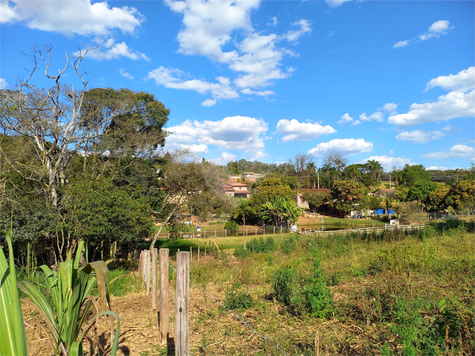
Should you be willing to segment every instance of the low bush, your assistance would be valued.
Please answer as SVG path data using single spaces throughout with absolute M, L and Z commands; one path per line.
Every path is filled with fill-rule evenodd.
M 253 306 L 254 302 L 250 294 L 242 288 L 240 283 L 236 281 L 231 287 L 226 289 L 226 294 L 224 304 L 228 309 L 247 309 Z
M 227 221 L 224 226 L 224 229 L 227 230 L 228 234 L 234 233 L 233 234 L 237 233 L 239 229 L 239 225 L 234 221 L 230 220 L 231 221 Z

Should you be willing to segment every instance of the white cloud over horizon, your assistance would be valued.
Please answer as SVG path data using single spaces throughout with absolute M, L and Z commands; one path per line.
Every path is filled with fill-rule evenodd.
M 373 143 L 365 141 L 362 137 L 359 139 L 335 139 L 328 142 L 323 143 L 319 143 L 315 148 L 309 150 L 308 153 L 315 156 L 324 157 L 328 155 L 337 153 L 346 156 L 350 156 L 365 152 L 370 152 L 373 148 Z
M 208 160 L 212 163 L 218 165 L 226 165 L 228 162 L 236 160 L 237 156 L 233 154 L 226 152 L 222 152 L 221 156 L 217 158 Z
M 112 38 L 104 42 L 101 42 L 100 48 L 93 48 L 89 50 L 86 55 L 86 58 L 90 58 L 95 59 L 99 61 L 106 60 L 117 59 L 121 57 L 125 57 L 134 60 L 143 60 L 150 61 L 150 58 L 144 54 L 139 52 L 134 52 L 129 48 L 125 42 L 118 43 L 114 43 L 114 39 Z M 101 48 L 106 48 L 106 51 L 101 51 Z M 74 54 L 77 55 L 78 51 Z
M 437 159 L 452 158 L 468 158 L 475 161 L 475 148 L 465 145 L 458 144 L 460 145 L 455 145 L 451 147 L 448 151 L 428 153 L 429 154 L 423 154 L 422 157 L 427 158 Z
M 374 160 L 379 162 L 383 167 L 384 171 L 391 171 L 394 167 L 399 168 L 403 168 L 406 164 L 411 165 L 412 165 L 416 164 L 409 159 L 404 157 L 394 157 L 386 155 L 382 155 L 384 156 L 371 156 L 366 159 L 359 162 L 360 163 L 365 163 L 370 160 Z
M 250 117 L 240 116 L 233 116 L 217 121 L 193 121 L 187 120 L 179 125 L 165 129 L 171 134 L 166 139 L 166 149 L 172 150 L 186 146 L 192 146 L 201 153 L 207 153 L 209 145 L 213 145 L 223 149 L 231 149 L 257 153 L 264 149 L 264 139 L 262 136 L 268 129 L 268 125 L 263 120 Z
M 282 142 L 286 142 L 304 140 L 308 140 L 315 139 L 322 135 L 331 134 L 338 132 L 334 128 L 328 125 L 323 126 L 317 123 L 302 123 L 295 119 L 290 120 L 282 119 L 277 122 L 276 129 L 277 132 L 286 135 L 282 138 Z
M 392 115 L 388 118 L 388 123 L 403 126 L 410 126 L 430 122 L 446 121 L 456 118 L 472 117 L 475 116 L 475 81 L 471 80 L 475 77 L 475 71 L 473 66 L 469 68 L 461 71 L 457 75 L 440 76 L 431 80 L 427 83 L 425 91 L 436 86 L 440 86 L 446 89 L 454 89 L 447 94 L 439 96 L 436 101 L 432 101 L 420 103 L 412 103 L 407 113 Z
M 432 140 L 440 139 L 446 135 L 447 134 L 441 131 L 426 131 L 426 132 L 419 130 L 415 130 L 413 131 L 407 131 L 399 133 L 396 137 L 396 139 L 404 141 L 411 141 L 414 143 L 426 143 Z

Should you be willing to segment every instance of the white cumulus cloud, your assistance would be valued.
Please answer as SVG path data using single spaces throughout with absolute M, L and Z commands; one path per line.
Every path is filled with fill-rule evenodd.
M 340 124 L 341 124 L 353 121 L 353 118 L 348 114 L 350 113 L 345 113 L 337 123 Z
M 322 157 L 328 155 L 337 153 L 346 156 L 350 156 L 365 152 L 370 152 L 373 148 L 373 143 L 364 141 L 361 137 L 360 139 L 335 139 L 325 143 L 320 143 L 314 148 L 309 150 L 308 153 L 313 155 Z
M 310 33 L 312 30 L 311 26 L 309 21 L 305 19 L 302 19 L 298 21 L 291 24 L 295 26 L 300 26 L 300 30 L 294 30 L 287 32 L 284 36 L 288 41 L 293 42 L 298 40 L 302 35 L 306 33 Z
M 178 69 L 168 68 L 161 66 L 160 67 L 150 72 L 147 79 L 153 79 L 157 85 L 162 85 L 168 88 L 195 91 L 202 94 L 210 94 L 213 96 L 213 100 L 208 100 L 201 104 L 207 106 L 215 105 L 215 99 L 234 99 L 239 97 L 239 93 L 232 88 L 229 78 L 223 77 L 217 77 L 217 83 L 211 83 L 203 80 L 195 79 L 189 79 L 187 80 L 183 78 L 188 76 L 187 74 Z
M 97 48 L 92 49 L 87 52 L 86 57 L 95 59 L 99 61 L 103 60 L 107 60 L 116 59 L 121 57 L 125 57 L 133 60 L 137 60 L 141 59 L 143 60 L 150 61 L 150 58 L 144 54 L 139 52 L 134 52 L 129 48 L 125 42 L 118 43 L 114 43 L 114 39 L 109 39 Z M 101 48 L 106 48 L 106 51 L 101 51 Z M 79 53 L 75 53 L 76 55 Z
M 214 159 L 210 159 L 209 161 L 217 165 L 226 165 L 228 162 L 236 160 L 237 156 L 233 154 L 227 152 L 223 152 L 220 157 Z
M 396 139 L 404 141 L 411 141 L 414 143 L 426 143 L 432 140 L 440 139 L 441 138 L 446 135 L 444 132 L 440 131 L 427 131 L 416 130 L 412 131 L 407 131 L 399 133 L 396 137 Z
M 425 92 L 433 88 L 438 86 L 443 88 L 447 90 L 460 91 L 465 92 L 475 88 L 475 67 L 468 67 L 470 68 L 461 71 L 455 75 L 451 74 L 447 76 L 440 76 L 429 81 L 426 86 Z
M 136 29 L 144 20 L 144 16 L 137 11 L 134 7 L 122 6 L 124 7 L 110 7 L 107 2 L 96 2 L 92 3 L 91 0 L 57 1 L 40 1 L 18 0 L 10 0 L 0 2 L 0 23 L 15 22 L 20 22 L 24 24 L 29 28 L 52 32 L 59 32 L 69 36 L 76 34 L 88 36 L 99 36 L 108 35 L 113 30 L 119 30 L 123 33 L 134 33 Z
M 364 113 L 360 115 L 359 116 L 359 120 L 362 121 L 369 121 L 373 120 L 378 122 L 382 122 L 383 120 L 383 114 L 379 111 L 377 111 L 369 116 L 369 117 Z
M 273 33 L 263 34 L 254 30 L 251 19 L 251 12 L 259 7 L 260 0 L 215 0 L 211 1 L 181 0 L 166 0 L 165 2 L 171 10 L 183 15 L 182 28 L 178 34 L 179 52 L 188 55 L 197 55 L 204 56 L 215 62 L 227 64 L 231 70 L 237 73 L 237 77 L 233 81 L 234 85 L 241 89 L 254 89 L 271 85 L 277 80 L 287 78 L 295 68 L 290 67 L 283 69 L 283 56 L 295 56 L 293 52 L 278 45 L 283 39 L 295 43 L 303 34 L 311 32 L 310 21 L 302 19 L 291 24 L 300 28 L 296 30 L 291 30 L 281 35 Z M 278 18 L 273 18 L 269 26 L 275 26 Z
M 262 136 L 268 129 L 268 125 L 263 120 L 250 117 L 240 116 L 231 116 L 219 121 L 192 121 L 187 120 L 179 125 L 167 129 L 170 134 L 166 140 L 166 149 L 171 148 L 172 150 L 181 145 L 189 145 L 193 144 L 202 147 L 212 145 L 225 149 L 233 149 L 247 151 L 261 151 L 264 147 L 264 140 Z
M 409 159 L 404 157 L 395 157 L 384 155 L 382 156 L 372 156 L 367 158 L 367 159 L 360 161 L 361 164 L 365 163 L 369 160 L 373 160 L 377 161 L 382 165 L 384 170 L 386 171 L 390 171 L 394 168 L 403 168 L 406 164 L 411 165 L 412 165 L 416 164 Z
M 408 46 L 410 44 L 419 42 L 427 40 L 431 38 L 438 38 L 442 35 L 445 35 L 453 28 L 448 20 L 440 20 L 433 23 L 428 29 L 428 31 L 413 38 L 408 40 L 399 41 L 393 45 L 393 48 L 396 48 Z
M 471 160 L 475 160 L 475 148 L 466 145 L 462 145 L 458 144 L 460 145 L 455 145 L 451 147 L 449 151 L 439 152 L 430 153 L 422 155 L 422 157 L 427 158 L 439 159 L 446 158 L 470 158 Z
M 388 118 L 388 123 L 404 126 L 416 125 L 428 122 L 433 122 L 450 120 L 456 118 L 475 117 L 475 86 L 471 80 L 474 76 L 473 66 L 464 70 L 455 75 L 441 76 L 431 80 L 426 86 L 426 90 L 438 86 L 448 89 L 454 90 L 444 95 L 439 96 L 436 101 L 411 104 L 408 113 L 393 115 Z
M 120 74 L 124 77 L 128 79 L 134 80 L 133 79 L 135 78 L 127 72 L 122 68 L 120 70 Z
M 328 125 L 323 126 L 317 123 L 302 123 L 295 119 L 290 120 L 282 119 L 276 125 L 277 132 L 285 135 L 281 141 L 285 142 L 301 140 L 309 140 L 318 138 L 320 135 L 331 134 L 337 132 L 334 128 Z

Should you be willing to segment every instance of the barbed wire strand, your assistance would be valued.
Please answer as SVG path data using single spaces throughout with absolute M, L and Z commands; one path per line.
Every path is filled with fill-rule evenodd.
M 197 335 L 192 328 L 189 328 L 189 329 L 196 338 L 197 339 L 206 355 L 211 355 L 207 350 L 205 346 L 203 344 L 198 338 Z M 176 270 L 169 262 L 169 266 L 176 272 Z M 171 297 L 174 301 L 176 295 L 173 291 L 172 293 L 175 295 Z
M 244 320 L 237 314 L 235 314 L 232 310 L 228 308 L 212 295 L 201 288 L 197 285 L 193 283 L 190 278 L 190 283 L 195 287 L 205 294 L 212 298 L 218 304 L 224 309 L 239 320 L 243 324 L 253 331 L 253 333 L 259 336 L 274 346 L 280 351 L 287 356 L 291 356 L 286 352 L 279 346 L 273 342 L 267 337 L 256 330 L 248 323 Z M 176 269 L 170 264 L 169 264 L 172 269 L 176 272 Z

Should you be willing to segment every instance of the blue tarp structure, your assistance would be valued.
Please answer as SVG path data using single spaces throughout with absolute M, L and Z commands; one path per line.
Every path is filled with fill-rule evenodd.
M 376 210 L 374 210 L 374 214 L 377 215 L 385 215 L 386 213 L 385 209 L 381 209 L 383 208 Z M 395 215 L 394 210 L 390 209 L 389 212 L 390 215 Z

